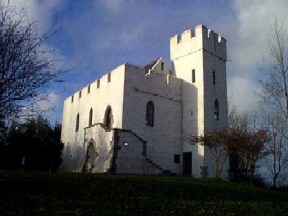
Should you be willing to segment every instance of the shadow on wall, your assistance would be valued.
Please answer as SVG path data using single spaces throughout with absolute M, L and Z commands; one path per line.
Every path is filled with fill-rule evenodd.
M 200 167 L 203 166 L 204 156 L 204 152 L 202 152 L 201 146 L 197 145 L 192 145 L 189 140 L 190 140 L 191 136 L 198 136 L 199 133 L 202 133 L 202 129 L 203 129 L 201 125 L 204 121 L 204 117 L 202 113 L 199 113 L 198 106 L 205 102 L 198 98 L 198 88 L 192 83 L 197 81 L 197 79 L 194 79 L 194 82 L 191 78 L 191 82 L 183 81 L 182 85 L 183 119 L 183 144 L 184 142 L 183 148 L 182 163 L 183 175 L 199 177 L 202 175 Z
M 80 159 L 82 158 L 83 152 L 82 148 L 79 146 L 72 148 L 71 147 L 71 146 L 68 142 L 67 144 L 64 148 L 62 156 L 63 161 L 59 169 L 59 171 L 70 171 L 77 172 L 78 170 L 79 164 L 81 163 Z
M 112 160 L 112 136 L 115 130 L 109 130 L 101 124 L 98 124 L 86 129 L 87 136 L 85 138 L 87 141 L 84 146 L 84 150 L 82 156 L 83 160 L 79 170 L 81 172 L 99 173 L 100 172 L 108 172 L 111 166 Z

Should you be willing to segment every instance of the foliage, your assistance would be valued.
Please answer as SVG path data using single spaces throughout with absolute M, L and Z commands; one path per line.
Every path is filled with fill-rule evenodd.
M 228 131 L 224 130 L 217 130 L 219 131 L 214 131 L 205 135 L 206 136 L 196 136 L 190 137 L 190 142 L 193 144 L 198 144 L 206 146 L 209 150 L 209 152 L 214 162 L 214 178 L 219 179 L 223 170 L 224 165 L 229 155 L 227 149 L 224 149 L 228 146 L 227 139 L 227 135 Z
M 60 173 L 13 173 L 1 172 L 0 175 L 1 182 L 0 187 L 0 214 L 3 215 L 148 215 L 229 215 L 286 215 L 288 210 L 287 199 L 288 201 L 288 193 L 279 192 L 258 188 L 244 184 L 216 181 L 209 179 L 197 179 L 177 177 L 123 175 Z
M 228 139 L 227 143 L 227 147 L 230 153 L 237 156 L 239 162 L 240 176 L 243 180 L 248 180 L 252 183 L 254 176 L 256 165 L 256 163 L 262 155 L 263 148 L 268 139 L 266 130 L 262 129 L 248 131 L 248 130 L 243 131 L 239 129 L 230 129 L 227 139 Z
M 42 87 L 63 72 L 56 67 L 56 61 L 53 57 L 53 50 L 49 50 L 45 47 L 45 43 L 51 35 L 51 30 L 41 35 L 38 32 L 37 22 L 31 22 L 29 21 L 24 9 L 18 10 L 14 7 L 10 5 L 6 5 L 2 2 L 0 2 L 0 77 L 0 121 L 10 116 L 17 116 L 23 108 L 24 105 L 26 110 L 30 108 L 23 103 L 40 96 L 45 100 L 46 93 L 43 95 L 44 90 Z
M 254 175 L 256 163 L 260 156 L 264 145 L 267 141 L 267 136 L 266 131 L 262 129 L 250 131 L 246 128 L 246 131 L 239 128 L 230 128 L 226 130 L 218 130 L 210 132 L 203 136 L 194 137 L 191 139 L 191 143 L 198 143 L 205 146 L 209 149 L 210 154 L 214 160 L 214 177 L 219 178 L 221 174 L 224 164 L 228 157 L 228 153 L 230 154 L 237 155 L 240 167 L 240 173 L 245 179 L 249 179 L 252 181 Z
M 47 120 L 39 116 L 37 119 L 27 120 L 27 122 L 22 124 L 13 123 L 13 124 L 9 130 L 7 137 L 7 145 L 2 145 L 1 148 L 6 152 L 2 156 L 2 168 L 11 169 L 20 169 L 36 171 L 56 171 L 62 161 L 61 158 L 61 154 L 64 147 L 63 143 L 60 142 L 61 130 L 61 125 L 57 124 L 53 127 L 51 127 Z

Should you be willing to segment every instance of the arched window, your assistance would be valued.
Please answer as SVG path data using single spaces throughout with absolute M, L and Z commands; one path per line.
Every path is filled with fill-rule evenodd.
M 76 117 L 76 126 L 75 131 L 78 132 L 79 128 L 79 112 Z
M 110 129 L 112 128 L 113 119 L 112 110 L 110 106 L 108 106 L 106 110 L 105 117 L 105 127 L 106 127 Z
M 215 120 L 219 120 L 219 103 L 217 99 L 216 99 L 214 103 L 214 116 Z
M 93 110 L 91 107 L 89 114 L 89 121 L 88 126 L 91 127 L 92 125 L 93 114 Z
M 146 125 L 153 127 L 154 125 L 154 106 L 152 101 L 150 101 L 147 103 L 146 110 Z

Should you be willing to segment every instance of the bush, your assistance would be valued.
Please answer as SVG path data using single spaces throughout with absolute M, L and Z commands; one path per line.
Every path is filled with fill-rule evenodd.
M 9 169 L 16 170 L 23 169 L 29 171 L 56 171 L 61 163 L 62 162 L 61 157 L 62 151 L 64 147 L 63 143 L 60 142 L 61 130 L 61 125 L 57 124 L 53 127 L 49 124 L 47 120 L 40 116 L 36 119 L 28 120 L 24 124 L 13 123 L 8 132 L 7 139 L 7 145 L 1 145 L 1 161 L 0 168 L 5 169 Z

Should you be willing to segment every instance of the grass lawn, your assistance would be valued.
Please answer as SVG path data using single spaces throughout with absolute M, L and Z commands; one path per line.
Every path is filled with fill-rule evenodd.
M 244 184 L 217 181 L 210 179 L 196 179 L 180 177 L 149 176 L 131 175 L 86 174 L 68 173 L 40 173 L 8 172 L 0 171 L 0 215 L 96 215 L 184 215 L 188 216 L 197 215 L 239 215 L 243 216 L 248 215 L 288 215 L 288 193 L 271 191 L 266 189 L 257 188 Z

